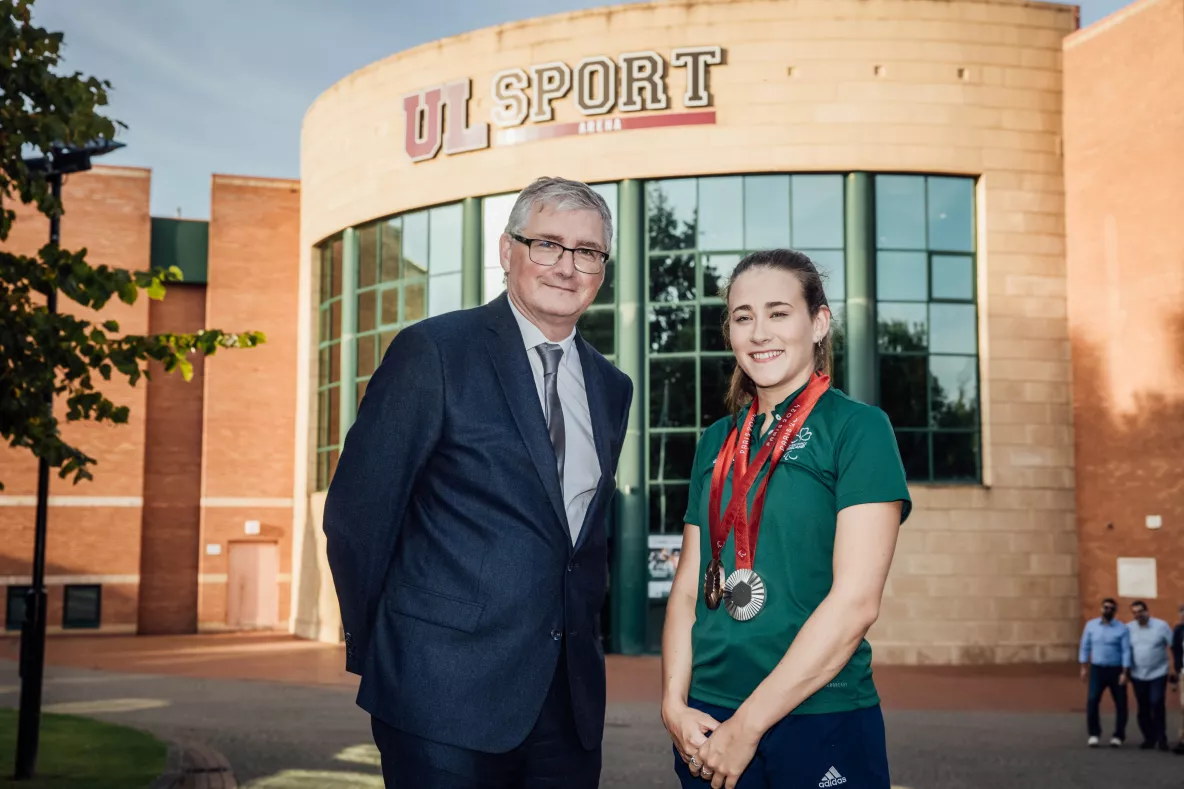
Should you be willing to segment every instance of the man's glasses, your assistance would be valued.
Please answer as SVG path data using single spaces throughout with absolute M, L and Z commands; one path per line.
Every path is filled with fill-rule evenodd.
M 530 260 L 538 265 L 549 266 L 556 265 L 564 252 L 572 252 L 574 267 L 582 273 L 591 274 L 599 274 L 603 269 L 609 255 L 599 250 L 584 248 L 568 248 L 554 241 L 543 239 L 531 239 L 514 234 L 510 234 L 511 238 L 527 246 Z

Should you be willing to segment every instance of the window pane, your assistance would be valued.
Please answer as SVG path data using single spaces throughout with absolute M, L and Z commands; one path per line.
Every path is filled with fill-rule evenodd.
M 877 337 L 880 350 L 887 353 L 898 352 L 917 352 L 926 350 L 928 337 L 927 308 L 926 304 L 904 303 L 878 303 L 877 308 Z
M 833 357 L 832 386 L 845 392 L 846 383 L 845 370 L 846 337 L 845 310 L 845 302 L 831 303 L 832 318 L 831 327 L 831 337 Z
M 372 290 L 360 293 L 357 302 L 357 332 L 363 332 L 374 329 L 377 325 L 377 291 Z
M 322 447 L 327 446 L 329 442 L 329 425 L 330 421 L 329 410 L 329 391 L 323 390 L 318 393 L 317 442 L 317 446 Z
M 649 427 L 692 427 L 695 423 L 695 359 L 650 360 L 650 410 Z
M 741 259 L 741 255 L 731 254 L 702 255 L 703 269 L 703 298 L 719 298 L 728 278 Z
M 933 255 L 931 259 L 932 283 L 932 299 L 942 299 L 974 300 L 973 260 L 970 256 Z
M 648 311 L 649 325 L 650 350 L 654 353 L 669 353 L 695 350 L 695 311 L 693 305 L 663 307 L 651 306 Z
M 500 237 L 504 232 L 513 206 L 518 196 L 516 192 L 487 197 L 482 200 L 482 266 L 487 269 L 500 269 Z M 500 284 L 500 274 L 497 279 Z
M 332 264 L 331 268 L 332 272 L 331 277 L 330 296 L 339 296 L 342 292 L 342 286 L 343 246 L 343 242 L 340 236 L 333 241 L 331 246 Z
M 700 350 L 707 351 L 727 351 L 724 341 L 722 324 L 725 308 L 723 304 L 700 306 Z
M 330 368 L 330 350 L 327 348 L 321 348 L 318 353 L 318 385 L 323 385 L 329 382 Z
M 612 250 L 610 250 L 615 257 L 615 251 L 618 247 L 619 229 L 618 210 L 617 212 L 618 200 L 618 183 L 608 183 L 591 185 L 591 188 L 603 198 L 608 206 L 613 225 Z
M 670 256 L 657 256 L 650 259 L 650 300 L 658 302 L 665 301 L 686 301 L 695 299 L 695 272 L 693 255 L 674 255 Z
M 932 356 L 930 360 L 930 393 L 931 423 L 935 427 L 958 428 L 978 428 L 977 379 L 976 357 Z
M 377 362 L 377 335 L 371 334 L 362 336 L 357 339 L 357 376 L 362 377 L 370 376 L 376 368 Z
M 429 284 L 429 315 L 434 316 L 461 309 L 462 303 L 462 275 L 459 271 L 452 274 L 431 277 Z M 408 286 L 413 288 L 418 286 Z
M 377 280 L 377 227 L 374 223 L 359 228 L 357 234 L 359 254 L 358 269 L 358 286 L 364 288 L 374 284 Z
M 483 270 L 483 303 L 488 303 L 498 297 L 505 290 L 505 286 L 503 282 L 504 272 L 500 267 L 496 268 L 488 269 Z
M 749 176 L 744 178 L 744 249 L 752 250 L 790 247 L 789 204 L 789 176 Z
M 947 251 L 974 251 L 974 180 L 967 178 L 941 177 L 932 176 L 928 178 L 928 244 L 931 249 Z M 935 461 L 937 456 L 935 445 Z
M 404 296 L 403 311 L 400 319 L 405 322 L 422 320 L 425 316 L 425 283 L 406 284 L 403 288 Z
M 674 251 L 694 248 L 696 236 L 696 179 L 689 178 L 646 183 L 647 195 L 646 199 L 649 251 L 665 250 Z
M 319 314 L 318 341 L 325 342 L 331 340 L 330 331 L 330 311 L 327 306 L 321 308 Z
M 101 600 L 101 588 L 98 584 L 84 586 L 65 586 L 64 591 L 64 600 L 62 626 L 66 628 L 96 628 L 100 626 Z
M 877 247 L 883 249 L 924 249 L 926 245 L 925 218 L 925 178 L 920 176 L 897 176 L 881 175 L 875 177 L 875 191 Z
M 700 426 L 707 427 L 729 413 L 724 403 L 735 364 L 733 356 L 701 357 L 700 362 L 701 379 L 700 390 L 701 405 Z
M 335 387 L 327 390 L 328 398 L 328 440 L 326 446 L 337 446 L 340 442 L 340 398 L 339 387 Z
M 930 305 L 930 350 L 935 353 L 967 353 L 974 354 L 977 350 L 975 316 L 975 304 L 947 304 L 935 303 Z
M 743 179 L 738 177 L 699 178 L 698 248 L 702 250 L 738 250 L 744 247 L 743 232 L 744 228 L 743 207 Z
M 688 498 L 688 486 L 684 484 L 667 484 L 663 485 L 651 485 L 649 493 L 650 505 L 649 531 L 678 533 L 683 530 Z
M 424 211 L 403 215 L 403 237 L 402 241 L 403 267 L 401 274 L 402 278 L 421 276 L 426 273 L 428 260 L 428 212 Z
M 356 386 L 356 392 L 355 407 L 360 408 L 369 380 L 370 379 L 357 381 Z
M 592 304 L 615 304 L 615 281 L 616 269 L 615 262 L 611 259 L 605 263 L 605 272 L 602 284 Z
M 8 586 L 5 630 L 19 630 L 25 619 L 26 613 L 26 596 L 29 586 Z
M 907 481 L 926 481 L 930 479 L 929 468 L 929 433 L 921 431 L 898 431 L 896 435 L 899 449 L 904 467 Z
M 320 283 L 319 300 L 322 304 L 331 297 L 332 277 L 332 257 L 331 244 L 326 244 L 325 246 L 316 248 L 320 261 Z
M 340 453 L 338 449 L 333 449 L 328 452 L 328 465 L 327 482 L 331 480 L 338 464 L 339 456 Z
M 591 310 L 584 313 L 577 324 L 580 332 L 584 339 L 603 355 L 610 356 L 615 353 L 615 312 L 611 310 Z
M 697 434 L 693 432 L 679 433 L 658 432 L 650 434 L 649 478 L 654 481 L 675 480 L 686 480 L 690 478 L 695 452 Z
M 833 307 L 837 303 L 845 301 L 845 253 L 841 250 L 802 250 L 815 264 L 823 280 L 823 285 L 829 304 Z
M 379 349 L 379 361 L 380 363 L 392 341 L 398 333 L 398 331 L 387 331 L 380 334 Z
M 381 324 L 384 325 L 394 324 L 399 322 L 399 290 L 396 286 L 381 291 Z
M 463 210 L 460 203 L 436 208 L 430 211 L 430 244 L 429 251 L 430 273 L 434 275 L 455 272 L 460 272 L 462 259 L 463 221 Z
M 327 488 L 328 484 L 328 452 L 318 452 L 316 460 L 316 486 L 317 490 L 323 490 Z
M 329 308 L 330 316 L 330 324 L 329 328 L 330 334 L 330 339 L 340 339 L 342 330 L 342 304 L 340 299 L 331 303 Z
M 401 251 L 401 244 L 402 226 L 401 219 L 395 218 L 381 224 L 382 230 L 380 256 L 380 281 L 385 282 L 393 282 L 399 278 L 399 259 Z
M 792 238 L 794 248 L 843 248 L 845 243 L 844 194 L 843 175 L 794 175 L 792 181 Z
M 328 347 L 329 359 L 329 383 L 335 383 L 340 380 L 340 343 L 335 343 Z
M 935 432 L 932 437 L 933 447 L 934 480 L 974 480 L 978 477 L 976 460 L 979 449 L 978 435 L 974 433 L 953 433 Z
M 928 297 L 927 257 L 924 252 L 878 252 L 877 257 L 876 286 L 877 298 L 881 300 L 910 301 L 926 301 Z
M 880 406 L 888 416 L 893 426 L 900 428 L 907 427 L 926 427 L 927 421 L 926 356 L 882 356 L 879 361 L 880 381 Z

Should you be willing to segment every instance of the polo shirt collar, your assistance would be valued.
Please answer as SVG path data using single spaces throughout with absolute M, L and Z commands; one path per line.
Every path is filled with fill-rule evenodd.
M 507 291 L 507 299 L 522 336 L 525 347 L 528 351 L 541 344 L 551 343 L 539 328 L 521 313 Z M 562 363 L 566 363 L 571 357 L 576 332 L 574 326 L 571 333 L 565 338 L 557 343 L 563 350 Z
M 792 403 L 805 389 L 809 385 L 809 378 L 806 383 L 796 390 L 775 406 L 774 413 L 777 419 L 783 417 Z M 751 407 L 751 402 L 742 408 L 738 418 L 741 423 L 747 417 L 748 411 Z M 756 418 L 763 423 L 763 416 L 758 414 Z

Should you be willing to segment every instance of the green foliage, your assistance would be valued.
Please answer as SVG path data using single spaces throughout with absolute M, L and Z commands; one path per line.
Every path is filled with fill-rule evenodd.
M 179 370 L 187 381 L 192 377 L 191 353 L 211 355 L 219 348 L 251 348 L 266 340 L 261 332 L 228 333 L 212 328 L 193 334 L 125 335 L 115 320 L 93 321 L 47 309 L 47 296 L 55 292 L 85 309 L 71 309 L 80 315 L 103 309 L 113 298 L 133 305 L 142 291 L 154 301 L 166 297 L 166 283 L 181 281 L 179 269 L 136 271 L 87 264 L 85 248 L 74 253 L 48 243 L 32 258 L 0 248 L 0 435 L 13 447 L 26 448 L 75 481 L 93 478 L 88 468 L 98 461 L 62 439 L 58 417 L 46 412 L 46 397 L 52 392 L 58 410 L 69 421 L 127 423 L 129 409 L 112 401 L 94 385 L 93 373 L 110 382 L 116 372 L 133 385 L 149 374 L 149 362 L 158 362 L 167 373 Z M 51 155 L 57 149 L 115 137 L 116 124 L 97 111 L 106 104 L 110 83 L 76 73 L 66 75 L 59 67 L 63 36 L 32 25 L 30 15 L 33 0 L 0 0 L 0 245 L 6 244 L 16 219 L 14 200 L 33 205 L 47 218 L 64 215 L 43 174 L 29 168 L 26 159 Z

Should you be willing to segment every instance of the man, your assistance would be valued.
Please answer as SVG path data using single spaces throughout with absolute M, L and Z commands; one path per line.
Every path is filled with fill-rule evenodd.
M 1178 621 L 1173 630 L 1172 639 L 1173 669 L 1177 677 L 1177 686 L 1181 715 L 1178 731 L 1178 741 L 1172 752 L 1184 756 L 1184 682 L 1179 681 L 1179 677 L 1184 670 L 1184 605 L 1179 605 L 1178 610 Z
M 583 183 L 544 177 L 521 192 L 499 243 L 508 292 L 486 305 L 425 320 L 399 332 L 369 385 L 326 498 L 324 525 L 328 556 L 342 611 L 348 670 L 361 676 L 358 704 L 369 713 L 387 787 L 596 787 L 599 781 L 605 702 L 605 674 L 598 619 L 606 589 L 607 559 L 605 525 L 632 397 L 632 383 L 586 343 L 574 327 L 602 285 L 612 234 L 611 216 L 604 200 Z
M 1082 681 L 1088 679 L 1089 685 L 1087 708 L 1088 746 L 1095 748 L 1098 744 L 1101 733 L 1099 707 L 1102 695 L 1108 688 L 1114 701 L 1116 712 L 1116 725 L 1109 745 L 1119 748 L 1124 742 L 1127 719 L 1126 672 L 1130 665 L 1130 635 L 1126 626 L 1115 620 L 1117 604 L 1111 597 L 1102 601 L 1102 616 L 1088 621 L 1083 632 L 1079 653 Z
M 1151 617 L 1145 601 L 1137 600 L 1130 605 L 1134 620 L 1128 624 L 1132 656 L 1130 673 L 1137 703 L 1137 720 L 1144 739 L 1140 747 L 1144 750 L 1156 748 L 1167 752 L 1165 700 L 1169 675 L 1173 685 L 1177 679 L 1172 667 L 1171 647 L 1172 635 L 1170 626 L 1163 620 Z

